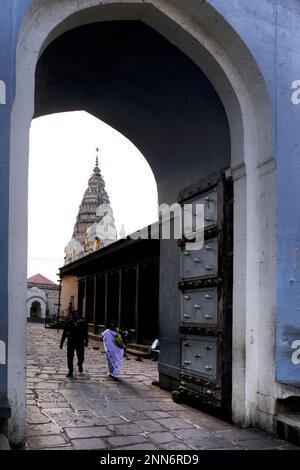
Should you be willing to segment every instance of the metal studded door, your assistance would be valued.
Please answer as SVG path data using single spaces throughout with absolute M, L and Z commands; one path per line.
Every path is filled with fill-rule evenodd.
M 207 405 L 213 408 L 225 417 L 230 418 L 231 414 L 231 383 L 232 341 L 231 337 L 232 327 L 232 273 L 233 251 L 232 243 L 233 223 L 233 213 L 232 182 L 225 178 L 225 173 L 213 175 L 188 188 L 180 193 L 178 201 L 182 204 L 204 204 L 204 240 L 203 247 L 198 250 L 187 250 L 187 240 L 180 240 L 181 272 L 181 278 L 179 284 L 181 299 L 181 322 L 179 327 L 181 335 L 181 386 L 172 394 L 175 401 L 187 399 L 202 405 Z

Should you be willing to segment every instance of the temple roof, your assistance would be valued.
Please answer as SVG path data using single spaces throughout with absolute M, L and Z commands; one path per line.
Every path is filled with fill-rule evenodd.
M 55 284 L 55 283 L 39 273 L 27 279 L 27 282 L 33 284 L 39 284 L 55 286 L 58 284 Z
M 73 238 L 82 243 L 84 242 L 87 228 L 96 222 L 96 212 L 99 205 L 104 204 L 110 204 L 109 198 L 105 188 L 105 183 L 98 164 L 98 154 L 97 152 L 95 165 L 93 172 L 88 181 L 88 186 L 84 193 L 83 199 L 80 205 L 73 233 Z

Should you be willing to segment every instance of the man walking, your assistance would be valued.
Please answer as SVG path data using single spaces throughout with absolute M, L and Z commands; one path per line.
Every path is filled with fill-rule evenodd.
M 84 352 L 84 348 L 88 346 L 88 338 L 87 325 L 83 319 L 78 316 L 77 312 L 71 312 L 72 317 L 66 323 L 63 332 L 60 344 L 60 348 L 63 349 L 63 345 L 66 338 L 67 338 L 67 362 L 69 371 L 67 375 L 69 378 L 73 377 L 73 362 L 75 350 L 77 357 L 77 363 L 79 372 L 82 373 L 83 372 Z

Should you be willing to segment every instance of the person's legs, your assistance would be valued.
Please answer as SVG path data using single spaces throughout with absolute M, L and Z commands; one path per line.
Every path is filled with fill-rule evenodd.
M 113 370 L 112 374 L 114 378 L 117 378 L 121 373 L 121 366 L 122 360 L 121 355 L 120 357 L 116 357 L 113 364 Z M 123 358 L 123 353 L 122 356 Z M 124 354 L 124 351 L 123 352 Z
M 115 378 L 120 375 L 121 371 L 121 364 L 118 364 L 117 361 L 114 365 L 113 372 L 112 374 Z
M 76 347 L 77 360 L 78 360 L 77 364 L 78 366 L 79 372 L 83 372 L 83 368 L 82 367 L 84 360 L 84 343 L 79 343 L 81 344 L 77 344 Z
M 106 359 L 108 371 L 111 375 L 112 374 L 114 369 L 113 365 L 109 358 L 107 354 L 106 355 Z
M 69 372 L 68 376 L 72 377 L 73 375 L 73 368 L 74 350 L 74 345 L 70 342 L 68 342 L 67 347 L 67 361 Z

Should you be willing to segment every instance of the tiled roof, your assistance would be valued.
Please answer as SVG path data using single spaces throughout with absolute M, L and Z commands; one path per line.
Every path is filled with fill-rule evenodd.
M 29 283 L 36 284 L 40 284 L 56 286 L 56 284 L 44 276 L 39 273 L 27 279 L 28 284 Z

